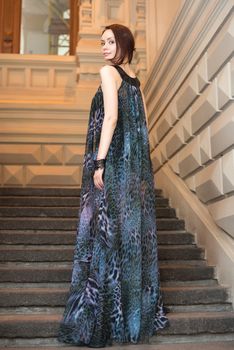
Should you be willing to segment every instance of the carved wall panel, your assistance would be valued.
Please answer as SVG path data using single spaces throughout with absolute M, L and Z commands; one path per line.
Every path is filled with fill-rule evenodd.
M 150 132 L 151 148 L 155 166 L 154 170 L 156 174 L 163 173 L 164 166 L 168 165 L 173 171 L 200 200 L 206 204 L 216 223 L 229 233 L 233 235 L 234 217 L 226 203 L 233 206 L 234 176 L 234 105 L 233 101 L 234 91 L 234 61 L 232 57 L 234 37 L 234 16 L 231 10 L 230 2 L 226 0 L 227 12 L 223 17 L 216 16 L 217 26 L 212 36 L 209 32 L 210 27 L 205 34 L 201 29 L 200 20 L 206 26 L 207 18 L 205 14 L 203 19 L 192 17 L 204 4 L 201 0 L 193 3 L 194 11 L 186 20 L 193 19 L 197 29 L 193 31 L 193 35 L 197 35 L 196 39 L 185 39 L 179 30 L 177 34 L 181 40 L 180 51 L 177 42 L 166 41 L 156 63 L 156 67 L 147 78 L 145 87 L 146 97 L 149 107 Z M 222 11 L 224 3 L 217 1 L 216 8 Z M 215 16 L 215 7 L 207 3 L 210 12 Z M 168 37 L 175 35 L 177 28 L 173 27 L 172 32 Z M 178 57 L 172 53 L 176 46 L 178 51 Z M 171 53 L 167 59 L 164 55 L 165 52 Z M 187 29 L 186 25 L 183 21 L 183 26 Z M 157 144 L 155 140 L 155 134 L 157 138 Z M 223 205 L 228 210 L 223 209 Z

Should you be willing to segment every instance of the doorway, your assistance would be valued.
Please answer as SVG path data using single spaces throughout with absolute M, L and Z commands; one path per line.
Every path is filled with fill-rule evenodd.
M 66 55 L 74 55 L 78 38 L 78 28 L 79 0 L 0 0 L 0 18 L 1 22 L 0 31 L 0 41 L 1 45 L 0 52 L 9 53 L 32 54 L 57 55 L 65 56 Z

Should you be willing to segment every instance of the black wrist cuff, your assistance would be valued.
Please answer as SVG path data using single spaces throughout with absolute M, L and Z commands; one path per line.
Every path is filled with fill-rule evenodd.
M 100 169 L 104 169 L 105 167 L 106 160 L 104 159 L 97 159 L 99 160 L 94 160 L 94 169 L 96 170 Z

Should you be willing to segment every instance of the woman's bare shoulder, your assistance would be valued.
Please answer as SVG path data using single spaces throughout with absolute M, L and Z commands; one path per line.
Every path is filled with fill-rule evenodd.
M 113 66 L 109 65 L 105 65 L 101 67 L 99 71 L 101 75 L 110 75 L 110 74 L 114 76 L 116 76 L 116 70 Z

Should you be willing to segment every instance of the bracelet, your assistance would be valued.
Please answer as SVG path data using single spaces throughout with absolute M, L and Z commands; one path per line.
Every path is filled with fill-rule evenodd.
M 94 169 L 96 170 L 100 169 L 104 169 L 105 167 L 106 159 L 97 159 L 99 160 L 94 160 Z

